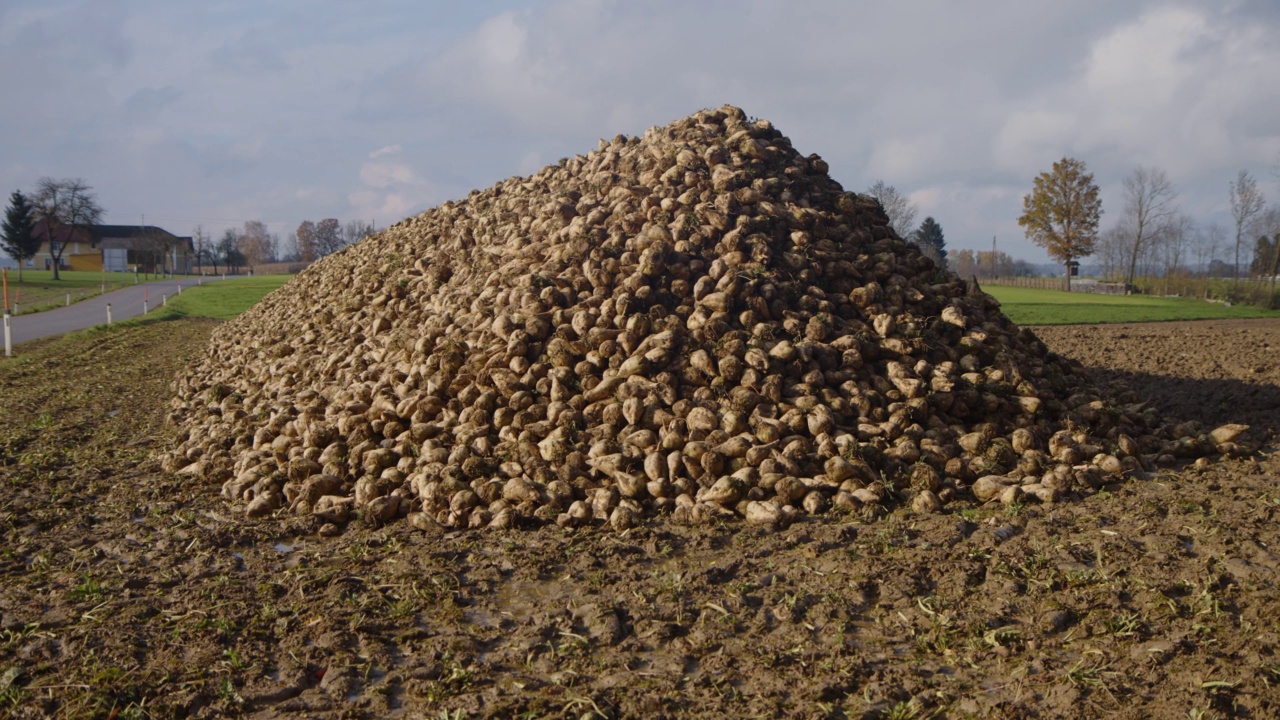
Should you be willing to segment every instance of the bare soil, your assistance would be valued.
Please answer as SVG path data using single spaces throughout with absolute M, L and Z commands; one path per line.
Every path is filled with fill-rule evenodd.
M 1248 422 L 1265 449 L 1259 455 L 1127 481 L 1076 502 L 1003 506 L 958 503 L 943 514 L 828 515 L 773 534 L 738 523 L 695 529 L 655 518 L 628 532 L 560 527 L 427 535 L 402 522 L 381 529 L 353 525 L 339 538 L 319 538 L 310 520 L 245 520 L 209 488 L 161 471 L 151 458 L 172 436 L 163 425 L 173 374 L 208 337 L 210 322 L 167 322 L 24 346 L 22 355 L 0 366 L 0 717 L 440 717 L 1265 718 L 1280 717 L 1279 487 L 1280 321 L 1264 320 L 1036 329 L 1053 350 L 1088 365 L 1099 382 L 1123 379 L 1172 416 L 1207 423 Z

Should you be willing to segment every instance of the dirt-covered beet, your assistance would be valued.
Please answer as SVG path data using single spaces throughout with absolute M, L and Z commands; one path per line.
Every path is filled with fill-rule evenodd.
M 803 156 L 772 124 L 729 107 L 700 112 L 637 137 L 622 137 L 525 178 L 514 178 L 416 216 L 315 265 L 215 335 L 209 349 L 180 379 L 172 418 L 184 434 L 165 454 L 166 467 L 218 486 L 251 517 L 307 517 L 321 534 L 334 535 L 356 516 L 378 525 L 406 517 L 418 529 L 608 524 L 620 532 L 661 514 L 690 525 L 736 520 L 773 529 L 834 510 L 875 515 L 902 502 L 930 514 L 958 497 L 1014 503 L 1048 502 L 1091 493 L 1111 479 L 1235 448 L 1244 426 L 1173 425 L 1124 387 L 1098 387 L 1003 315 L 993 298 L 944 271 L 893 232 L 875 200 L 842 190 L 816 155 Z

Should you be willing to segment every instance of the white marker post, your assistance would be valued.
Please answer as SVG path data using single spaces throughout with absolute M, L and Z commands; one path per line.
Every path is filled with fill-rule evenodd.
M 162 294 L 162 306 L 167 307 L 167 294 Z
M 109 327 L 112 323 L 112 310 L 111 303 L 107 303 L 106 307 L 107 311 L 107 324 Z
M 66 293 L 66 306 L 69 306 L 71 303 L 71 295 L 68 291 L 68 293 Z
M 5 351 L 5 356 L 8 357 L 12 356 L 11 339 L 11 317 L 10 312 L 6 309 L 3 314 L 3 327 Z

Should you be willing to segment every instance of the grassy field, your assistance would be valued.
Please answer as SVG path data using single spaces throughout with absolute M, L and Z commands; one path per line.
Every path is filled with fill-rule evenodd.
M 22 281 L 18 282 L 18 273 L 15 269 L 8 272 L 9 304 L 11 308 L 17 303 L 20 315 L 65 305 L 67 293 L 71 294 L 71 303 L 100 294 L 105 278 L 106 292 L 134 284 L 135 279 L 133 273 L 105 273 L 81 271 L 61 271 L 59 280 L 54 281 L 52 271 L 24 269 L 22 273 Z
M 172 297 L 163 309 L 150 315 L 148 319 L 170 319 L 199 317 L 226 320 L 237 316 L 292 278 L 292 275 L 264 275 L 258 276 L 233 278 L 223 281 L 210 282 L 199 286 L 184 288 L 182 294 Z
M 1004 313 L 1019 325 L 1054 325 L 1239 318 L 1280 317 L 1280 312 L 1245 306 L 1230 306 L 1193 299 L 1143 296 L 1115 296 L 988 285 L 982 288 L 1001 302 Z

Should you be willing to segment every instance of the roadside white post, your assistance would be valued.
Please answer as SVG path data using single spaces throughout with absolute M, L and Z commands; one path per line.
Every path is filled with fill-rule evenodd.
M 145 299 L 143 305 L 143 313 L 144 315 L 148 314 L 148 303 Z
M 167 294 L 162 294 L 162 306 L 167 307 Z
M 12 354 L 11 343 L 11 317 L 10 312 L 6 309 L 3 314 L 3 324 L 5 353 L 6 357 L 10 357 Z
M 71 294 L 68 292 L 66 295 L 66 305 L 69 306 L 71 302 Z
M 107 303 L 106 307 L 107 311 L 107 323 L 109 327 L 112 323 L 112 312 L 111 303 Z

